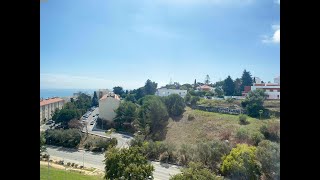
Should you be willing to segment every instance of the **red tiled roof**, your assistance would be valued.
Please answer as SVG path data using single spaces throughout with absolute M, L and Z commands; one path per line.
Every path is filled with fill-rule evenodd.
M 45 105 L 54 103 L 62 101 L 65 101 L 63 99 L 59 98 L 50 98 L 52 99 L 44 100 L 40 101 L 40 106 L 44 106 Z
M 203 85 L 199 87 L 202 89 L 210 89 L 213 88 L 207 85 Z

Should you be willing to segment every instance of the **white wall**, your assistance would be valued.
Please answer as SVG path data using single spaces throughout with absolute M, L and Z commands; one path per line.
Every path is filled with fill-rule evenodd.
M 158 96 L 168 96 L 172 94 L 177 94 L 181 96 L 183 99 L 186 96 L 187 92 L 187 90 L 183 90 L 171 89 L 161 88 L 160 90 L 159 88 L 155 94 Z
M 115 118 L 116 114 L 114 111 L 118 108 L 120 104 L 120 100 L 116 99 L 112 97 L 107 97 L 107 98 L 99 100 L 99 117 L 104 120 L 111 121 L 113 121 L 113 118 Z

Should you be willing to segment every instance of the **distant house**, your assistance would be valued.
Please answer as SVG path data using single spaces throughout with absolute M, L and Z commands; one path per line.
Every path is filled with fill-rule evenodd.
M 62 109 L 63 106 L 65 102 L 64 99 L 63 99 L 56 97 L 52 97 L 54 98 L 40 99 L 40 125 L 44 120 L 48 120 L 52 118 L 53 112 L 57 109 Z
M 198 90 L 203 91 L 212 91 L 215 89 L 212 87 L 207 85 L 204 85 L 197 87 Z
M 245 96 L 249 93 L 248 92 L 259 89 L 263 89 L 267 95 L 267 99 L 280 99 L 280 76 L 274 79 L 274 83 L 254 83 L 253 86 L 246 86 L 244 87 L 244 91 L 242 93 L 243 96 Z
M 186 96 L 187 92 L 187 90 L 171 89 L 164 88 L 160 88 L 156 91 L 155 95 L 160 96 L 168 96 L 172 94 L 177 94 L 181 96 L 183 99 Z
M 99 117 L 103 120 L 112 122 L 116 115 L 115 110 L 119 107 L 120 103 L 120 99 L 118 95 L 111 92 L 107 94 L 105 94 L 101 99 L 100 97 L 99 104 Z

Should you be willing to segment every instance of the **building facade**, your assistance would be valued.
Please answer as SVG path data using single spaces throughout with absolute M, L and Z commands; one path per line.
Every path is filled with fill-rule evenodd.
M 170 89 L 164 88 L 160 88 L 156 91 L 155 95 L 160 96 L 168 96 L 172 94 L 177 94 L 181 96 L 183 99 L 186 96 L 187 92 L 187 90 Z
M 116 116 L 115 110 L 119 107 L 120 103 L 120 99 L 119 96 L 113 93 L 107 93 L 109 94 L 105 94 L 100 100 L 99 98 L 99 118 L 103 119 L 101 120 L 110 121 L 111 123 Z
M 56 109 L 62 109 L 62 108 L 64 104 L 65 100 L 57 97 L 53 97 L 55 98 L 40 99 L 40 124 L 46 120 L 48 120 L 52 118 L 53 113 L 55 110 Z
M 105 95 L 110 93 L 113 92 L 107 89 L 100 89 L 96 91 L 95 91 L 97 95 L 98 99 L 100 99 Z
M 244 91 L 242 93 L 243 96 L 246 96 L 248 92 L 259 89 L 265 90 L 264 91 L 267 95 L 266 99 L 280 99 L 280 76 L 276 78 L 274 78 L 274 83 L 254 83 L 253 86 L 246 86 L 244 87 Z

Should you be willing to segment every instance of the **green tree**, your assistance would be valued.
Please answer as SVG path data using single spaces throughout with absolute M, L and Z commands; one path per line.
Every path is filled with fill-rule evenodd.
M 280 179 L 280 145 L 277 143 L 276 143 L 266 140 L 260 142 L 257 148 L 256 155 L 258 160 L 261 164 L 261 169 L 267 179 L 273 180 Z
M 161 100 L 160 97 L 152 95 L 148 95 L 143 98 L 141 102 L 142 102 L 142 106 L 139 108 L 137 122 L 139 129 L 143 134 L 147 136 L 150 135 L 152 139 L 156 140 L 162 132 L 166 125 L 168 120 L 168 113 L 167 109 L 165 105 Z
M 184 99 L 185 101 L 185 103 L 190 103 L 192 97 L 190 93 L 187 93 Z
M 194 83 L 194 90 L 197 86 L 197 83 L 195 78 Z
M 40 155 L 41 153 L 46 151 L 45 142 L 46 144 L 45 133 L 44 132 L 40 132 Z
M 259 115 L 259 111 L 261 110 L 265 110 L 264 106 L 263 105 L 266 95 L 264 91 L 260 89 L 252 91 L 250 91 L 246 97 L 246 99 L 241 102 L 241 105 L 245 108 L 246 108 L 248 115 L 252 117 L 258 117 Z
M 121 128 L 122 125 L 123 126 L 124 123 L 131 123 L 136 119 L 137 115 L 137 106 L 133 103 L 129 101 L 124 101 L 126 102 L 121 103 L 117 109 L 115 110 L 116 114 L 115 119 L 114 117 L 114 122 L 119 124 Z
M 224 142 L 217 140 L 215 140 L 211 142 L 206 142 L 198 143 L 197 146 L 196 151 L 196 155 L 194 160 L 201 163 L 208 168 L 209 168 L 212 170 L 217 170 L 218 167 L 221 163 L 221 158 L 226 155 L 230 152 L 231 148 L 226 142 Z
M 203 167 L 201 163 L 198 163 L 190 162 L 188 166 L 188 168 L 182 169 L 182 173 L 180 174 L 174 175 L 174 176 L 169 179 L 171 180 L 218 180 L 223 179 L 222 177 L 218 177 L 208 169 Z
M 179 116 L 184 112 L 185 106 L 186 106 L 183 98 L 177 94 L 172 94 L 166 97 L 165 98 L 165 104 L 167 108 L 169 115 L 175 116 Z
M 220 98 L 223 98 L 224 93 L 222 89 L 223 88 L 217 87 L 215 89 L 216 96 Z
M 135 147 L 125 148 L 121 149 L 113 147 L 106 152 L 105 157 L 105 179 L 124 179 L 133 180 L 142 179 L 146 179 L 150 176 L 153 176 L 152 173 L 154 171 L 154 167 L 148 162 L 146 158 L 142 155 L 141 150 L 139 147 Z
M 142 98 L 146 95 L 145 92 L 144 87 L 140 87 L 142 88 L 138 88 L 136 91 L 135 95 L 135 99 L 138 100 Z
M 241 83 L 242 81 L 241 86 L 241 91 L 244 91 L 244 86 L 252 86 L 253 84 L 253 80 L 250 72 L 245 70 L 244 69 L 241 79 Z
M 229 75 L 224 81 L 223 87 L 223 91 L 224 91 L 226 96 L 233 96 L 235 91 L 235 85 L 231 77 Z
M 234 95 L 239 96 L 243 95 L 242 94 L 241 85 L 241 79 L 237 78 L 236 78 L 234 82 L 235 86 L 235 91 Z
M 208 84 L 210 83 L 210 79 L 209 75 L 206 75 L 205 82 L 204 80 L 205 84 L 209 85 Z
M 92 100 L 92 106 L 98 106 L 99 104 L 99 100 L 97 96 L 96 91 L 94 91 L 94 94 Z
M 116 94 L 120 95 L 122 98 L 125 93 L 122 87 L 120 86 L 115 86 L 117 87 L 113 87 L 113 92 Z
M 196 96 L 192 96 L 191 99 L 190 103 L 192 104 L 190 105 L 196 105 L 196 104 L 200 99 L 200 97 Z
M 232 149 L 229 155 L 223 157 L 223 162 L 221 168 L 222 173 L 226 175 L 231 177 L 233 179 L 259 179 L 260 175 L 260 168 L 257 161 L 256 156 L 256 147 L 252 146 L 248 146 L 247 144 L 237 144 L 236 148 Z
M 157 89 L 157 83 L 153 82 L 152 81 L 148 79 L 145 84 L 144 88 L 146 96 L 147 95 L 154 95 Z
M 129 101 L 133 103 L 136 103 L 136 100 L 134 95 L 132 94 L 127 94 L 125 100 L 125 101 Z

